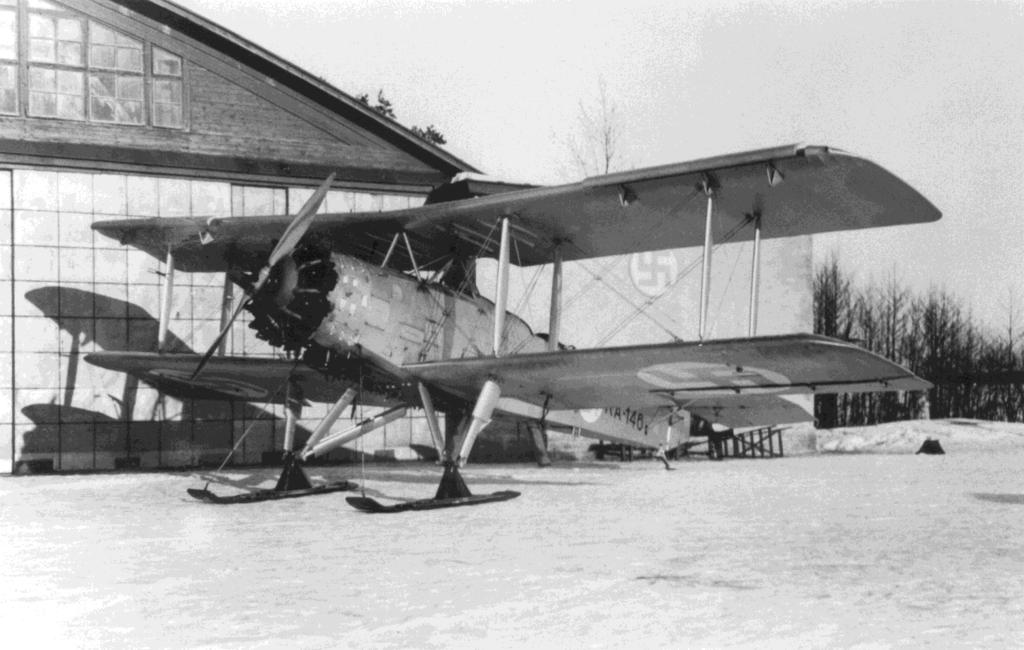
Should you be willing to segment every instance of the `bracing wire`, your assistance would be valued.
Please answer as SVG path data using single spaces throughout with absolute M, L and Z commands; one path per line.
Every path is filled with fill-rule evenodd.
M 256 417 L 248 426 L 226 455 L 224 459 L 214 472 L 220 472 L 225 467 L 227 463 L 257 423 L 261 421 L 262 417 Z M 296 361 L 285 378 L 262 406 L 263 413 L 266 414 L 267 410 L 290 380 L 292 375 L 301 361 L 297 358 Z M 203 490 L 207 489 L 211 481 L 207 480 L 206 486 Z
M 600 346 L 604 344 L 620 332 L 639 315 L 656 302 L 666 296 L 670 288 L 699 266 L 700 258 L 697 258 L 678 273 L 674 279 L 657 295 L 649 298 L 638 307 L 634 307 L 634 312 L 624 317 L 597 345 Z M 737 224 L 722 237 L 721 241 L 715 243 L 712 250 L 718 250 L 720 246 L 730 242 L 747 224 L 752 223 L 752 219 L 745 219 Z M 719 311 L 721 306 L 720 302 Z
M 434 344 L 452 314 L 446 311 L 444 305 L 428 288 L 427 295 L 441 310 L 441 316 L 438 321 L 437 325 L 425 340 L 419 355 L 422 360 L 427 350 Z M 494 234 L 500 221 L 500 219 L 493 224 L 484 240 L 477 248 L 477 257 L 489 247 L 493 240 Z M 468 287 L 470 280 L 469 274 L 465 274 L 455 291 L 457 295 L 462 295 Z M 473 339 L 465 330 L 458 325 L 457 321 L 453 320 L 456 329 L 472 344 Z
M 715 310 L 716 316 L 715 320 L 709 329 L 713 331 L 717 328 L 718 320 L 722 312 L 722 306 L 726 296 L 734 278 L 740 262 L 740 256 L 738 253 L 735 258 L 735 259 L 724 289 L 721 293 L 717 306 Z
M 513 315 L 519 313 L 526 305 L 537 285 L 544 267 L 543 265 L 538 265 L 534 273 L 518 303 L 512 311 Z M 514 354 L 520 351 L 528 344 L 532 337 L 527 337 L 516 343 L 509 353 Z M 502 334 L 503 339 L 507 337 L 507 334 L 513 319 L 507 319 L 505 326 L 505 330 Z
M 614 258 L 600 266 L 596 272 L 587 270 L 591 276 L 600 281 L 603 276 L 609 272 L 614 266 L 621 261 L 618 259 Z M 576 292 L 566 300 L 562 304 L 563 313 L 565 311 L 586 294 L 591 284 Z
M 361 497 L 366 498 L 365 488 L 366 482 L 364 436 L 360 436 L 358 440 L 358 451 L 360 458 L 361 474 L 360 483 Z M 364 372 L 362 355 L 360 353 L 359 360 L 359 386 L 358 390 L 359 418 L 360 423 L 364 419 L 363 404 Z
M 595 276 L 595 280 L 602 283 L 618 297 L 629 305 L 634 308 L 636 314 L 642 314 L 648 317 L 649 320 L 664 331 L 670 336 L 675 338 L 675 334 L 672 330 L 661 323 L 656 319 L 645 312 L 643 304 L 639 307 L 617 287 L 600 277 Z M 581 263 L 580 267 L 589 272 L 587 267 Z
M 695 189 L 691 192 L 682 196 L 676 204 L 665 209 L 661 212 L 661 217 L 668 217 L 671 213 L 680 211 L 684 206 L 698 196 L 703 194 L 700 190 Z M 617 264 L 621 263 L 621 258 L 617 257 L 613 257 L 601 265 L 596 273 L 590 269 L 586 271 L 597 280 L 602 281 L 603 277 Z M 563 303 L 563 311 L 567 310 L 572 304 L 584 296 L 589 285 L 582 290 L 577 292 Z M 652 224 L 648 230 L 642 234 L 644 238 L 652 238 L 661 227 L 656 224 Z
M 633 308 L 631 312 L 617 323 L 596 345 L 603 345 L 619 333 L 638 316 L 646 315 L 650 321 L 674 339 L 678 339 L 677 334 L 651 315 L 647 314 L 647 310 L 667 294 L 669 289 L 698 267 L 698 259 L 685 267 L 658 295 L 650 297 L 638 304 L 603 277 L 621 260 L 612 259 L 594 270 L 578 260 L 580 267 L 599 283 L 603 284 L 617 296 Z M 449 312 L 433 293 L 428 290 L 428 296 L 442 312 L 437 325 L 427 336 L 420 353 L 421 358 L 435 342 L 447 321 L 453 314 Z M 542 267 L 540 265 L 512 313 L 518 312 L 530 297 L 539 279 Z M 676 205 L 665 209 L 663 217 L 675 212 L 702 193 L 696 189 L 680 200 Z M 715 243 L 713 250 L 730 241 L 751 219 L 746 219 L 735 226 L 719 241 Z M 487 249 L 493 242 L 500 219 L 495 221 L 484 240 L 478 247 L 478 255 Z M 587 293 L 586 288 L 571 295 L 562 305 L 563 312 Z M 462 295 L 471 280 L 467 273 L 455 291 Z M 652 225 L 646 234 L 652 237 L 659 226 Z M 456 325 L 456 329 L 469 340 L 472 340 L 464 330 Z M 667 316 L 672 326 L 678 326 L 677 322 L 672 316 Z M 522 348 L 524 343 L 520 342 L 516 347 L 516 353 Z M 730 285 L 736 268 L 735 264 L 729 281 Z M 506 331 L 511 323 L 506 322 Z M 717 309 L 720 311 L 722 298 Z
M 624 295 L 603 277 L 617 264 L 621 263 L 621 258 L 616 257 L 603 264 L 595 271 L 577 259 L 578 264 L 596 281 L 603 284 L 634 309 L 632 317 L 645 313 L 646 304 L 637 305 L 633 300 Z M 675 204 L 664 209 L 660 214 L 665 219 L 674 213 L 678 213 L 687 204 L 702 193 L 696 189 L 682 196 Z M 574 303 L 582 297 L 593 284 L 589 284 L 562 304 L 562 309 L 565 313 Z M 652 238 L 661 227 L 653 222 L 646 232 L 642 233 L 642 238 Z M 676 338 L 675 333 L 652 317 L 647 316 L 653 323 L 672 337 Z M 601 342 L 606 341 L 609 337 L 604 337 Z

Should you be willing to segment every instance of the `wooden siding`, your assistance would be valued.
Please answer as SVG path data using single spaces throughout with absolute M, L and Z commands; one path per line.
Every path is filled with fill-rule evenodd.
M 0 116 L 0 154 L 24 155 L 26 143 L 60 144 L 93 147 L 98 156 L 112 147 L 126 150 L 115 157 L 119 163 L 136 157 L 141 167 L 153 164 L 152 152 L 163 152 L 180 167 L 183 156 L 195 156 L 195 169 L 214 168 L 223 170 L 232 166 L 240 173 L 268 169 L 267 161 L 277 161 L 283 169 L 299 170 L 327 168 L 341 170 L 341 182 L 375 180 L 394 183 L 437 184 L 447 174 L 308 98 L 281 86 L 259 73 L 176 31 L 133 12 L 120 9 L 103 0 L 65 0 L 66 5 L 117 30 L 181 56 L 185 60 L 184 91 L 185 127 L 166 128 L 137 125 L 120 125 L 20 116 Z M 231 161 L 230 165 L 210 163 L 219 156 Z M 25 81 L 22 77 L 22 97 L 25 91 Z

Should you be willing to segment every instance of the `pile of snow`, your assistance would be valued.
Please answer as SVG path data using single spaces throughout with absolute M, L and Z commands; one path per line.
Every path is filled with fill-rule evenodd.
M 1024 423 L 995 422 L 969 419 L 948 419 L 944 420 L 917 420 L 894 422 L 871 426 L 822 429 L 817 431 L 817 451 L 824 453 L 916 453 L 927 438 L 937 439 L 946 451 L 1016 447 L 1024 447 Z

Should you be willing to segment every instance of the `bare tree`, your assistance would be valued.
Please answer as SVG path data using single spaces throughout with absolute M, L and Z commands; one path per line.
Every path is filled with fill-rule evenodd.
M 609 98 L 606 84 L 603 78 L 598 80 L 597 94 L 592 102 L 579 101 L 579 115 L 577 131 L 567 138 L 567 144 L 571 157 L 575 172 L 583 176 L 606 174 L 623 166 L 621 147 L 623 139 L 623 130 L 618 111 L 614 102 Z
M 833 252 L 825 263 L 816 270 L 813 280 L 814 332 L 838 338 L 849 338 L 853 323 L 851 313 L 853 309 L 853 299 L 850 280 L 842 271 L 837 257 Z M 845 422 L 845 417 L 840 415 L 846 410 L 847 396 L 821 395 L 815 398 L 815 418 L 819 426 L 825 428 L 836 426 Z
M 1007 315 L 1004 329 L 994 335 L 981 326 L 957 298 L 946 290 L 933 287 L 925 295 L 915 295 L 898 281 L 895 272 L 881 284 L 872 283 L 864 290 L 858 289 L 832 256 L 816 269 L 814 279 L 815 332 L 853 340 L 864 347 L 902 364 L 935 384 L 927 394 L 929 412 L 925 412 L 921 393 L 815 396 L 815 414 L 820 426 L 868 424 L 912 417 L 969 417 L 992 420 L 1024 421 L 1024 384 L 1021 380 L 1024 360 L 1018 304 L 1012 290 L 1003 306 Z

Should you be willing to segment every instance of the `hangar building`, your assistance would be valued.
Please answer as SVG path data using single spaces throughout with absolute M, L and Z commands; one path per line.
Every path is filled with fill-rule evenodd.
M 154 350 L 163 263 L 93 232 L 93 221 L 132 217 L 264 215 L 294 211 L 332 170 L 339 174 L 323 209 L 332 212 L 398 209 L 420 204 L 431 188 L 473 167 L 376 113 L 336 88 L 202 17 L 163 0 L 0 0 L 0 368 L 0 473 L 29 469 L 66 471 L 142 467 L 181 467 L 220 462 L 244 431 L 251 430 L 232 463 L 257 463 L 280 446 L 283 432 L 281 407 L 201 400 L 177 401 L 132 378 L 86 364 L 80 356 L 95 350 Z M 616 311 L 607 308 L 626 295 L 624 314 L 649 299 L 644 290 L 667 265 L 683 271 L 700 252 L 676 251 L 654 256 L 590 261 L 584 268 L 566 268 L 566 301 L 578 296 L 577 307 L 566 306 L 566 337 L 582 345 L 665 340 L 667 330 L 695 328 L 683 305 L 696 305 L 692 281 L 669 282 L 663 316 L 630 319 L 606 340 L 592 333 L 596 315 L 613 330 Z M 762 317 L 761 334 L 810 329 L 810 238 L 765 243 L 763 300 L 778 307 Z M 222 274 L 177 274 L 168 351 L 201 351 L 217 336 L 223 304 L 232 297 Z M 737 243 L 717 264 L 718 337 L 745 332 L 745 290 L 737 279 L 745 248 Z M 391 425 L 367 447 L 407 445 L 425 432 L 415 417 Z M 227 354 L 272 355 L 274 351 L 255 338 L 242 319 L 228 338 Z M 525 272 L 520 280 L 526 319 L 543 324 L 525 290 L 530 281 Z M 326 407 L 306 408 L 301 425 L 311 429 Z

